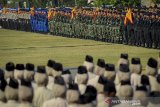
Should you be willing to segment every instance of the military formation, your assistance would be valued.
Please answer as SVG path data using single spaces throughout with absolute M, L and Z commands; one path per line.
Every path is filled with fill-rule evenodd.
M 35 32 L 44 33 L 48 33 L 49 32 L 48 25 L 48 19 L 47 14 L 48 16 L 47 11 L 48 10 L 44 10 L 41 9 L 37 10 L 33 13 L 33 16 L 31 13 L 31 21 L 30 19 L 31 23 L 32 31 Z
M 160 25 L 160 12 L 159 8 L 155 7 L 151 7 L 149 8 L 142 8 L 140 12 L 136 9 L 133 12 L 133 18 L 134 24 L 128 24 L 126 28 L 126 33 L 125 35 L 126 41 L 125 41 L 127 44 L 139 46 L 150 48 L 160 48 L 160 37 L 159 33 Z
M 29 10 L 21 10 L 20 12 L 16 9 L 11 9 L 7 10 L 3 10 L 0 16 L 0 26 L 2 26 L 2 28 L 14 30 L 28 31 L 32 31 L 31 28 L 30 18 L 30 14 Z
M 133 23 L 127 22 L 125 26 L 124 22 L 126 15 L 126 9 L 122 8 L 109 8 L 105 9 L 89 8 L 82 8 L 78 9 L 73 12 L 72 11 L 58 10 L 53 9 L 53 14 L 50 20 L 49 21 L 49 25 L 50 33 L 54 35 L 58 35 L 67 37 L 71 37 L 89 39 L 93 39 L 93 40 L 109 42 L 116 43 L 121 43 L 130 45 L 139 46 L 150 48 L 160 48 L 160 39 L 159 32 L 160 24 L 159 26 L 160 18 L 160 12 L 159 8 L 155 7 L 152 7 L 148 8 L 142 8 L 140 9 L 136 8 L 132 9 L 132 17 Z
M 87 54 L 82 65 L 78 66 L 76 74 L 74 76 L 69 69 L 64 69 L 64 66 L 62 64 L 51 59 L 48 61 L 46 65 L 39 65 L 36 67 L 33 63 L 21 64 L 15 64 L 11 62 L 6 63 L 5 68 L 0 70 L 0 107 L 132 107 L 136 106 L 145 107 L 160 107 L 160 68 L 158 72 L 158 68 L 160 67 L 160 56 L 157 60 L 153 58 L 149 58 L 146 67 L 145 72 L 142 72 L 142 67 L 140 58 L 131 58 L 131 61 L 129 61 L 128 54 L 122 53 L 118 61 L 116 69 L 115 64 L 106 63 L 105 59 L 98 59 L 96 64 L 93 63 L 94 61 L 93 57 Z
M 120 43 L 122 40 L 122 36 L 120 33 L 121 28 L 122 26 L 120 14 L 117 9 L 108 9 L 104 10 L 88 8 L 82 8 L 78 9 L 75 9 L 75 11 L 67 11 L 67 12 L 63 10 L 53 10 L 53 15 L 49 21 L 49 27 L 51 34 L 58 35 L 62 35 L 62 36 L 79 38 L 96 40 L 101 41 L 112 42 L 116 43 Z
M 152 7 L 148 8 L 144 7 L 138 8 L 132 8 L 131 11 L 132 24 L 130 21 L 124 22 L 125 18 L 127 17 L 126 12 L 127 14 L 127 8 L 117 8 L 113 7 L 109 8 L 92 8 L 87 7 L 83 8 L 55 8 L 43 9 L 27 10 L 23 9 L 17 10 L 7 10 L 4 14 L 4 11 L 0 16 L 0 26 L 7 29 L 12 29 L 19 30 L 36 32 L 41 33 L 49 33 L 55 35 L 74 38 L 89 39 L 99 41 L 124 44 L 144 47 L 151 48 L 155 48 L 160 49 L 160 38 L 159 34 L 160 24 L 160 9 L 157 7 Z

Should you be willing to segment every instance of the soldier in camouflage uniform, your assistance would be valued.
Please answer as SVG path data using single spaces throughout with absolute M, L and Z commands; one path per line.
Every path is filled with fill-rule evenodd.
M 120 12 L 122 13 L 120 16 L 120 32 L 119 39 L 119 43 L 122 43 L 120 44 L 124 43 L 124 36 L 125 32 L 124 19 L 125 16 L 123 15 L 125 15 L 124 12 Z
M 71 9 L 63 8 L 58 8 L 54 9 L 50 20 L 48 20 L 46 13 L 44 10 L 38 10 L 35 14 L 34 16 L 31 16 L 29 12 L 24 10 L 23 10 L 18 14 L 17 15 L 18 11 L 12 10 L 6 13 L 1 15 L 1 26 L 4 28 L 21 30 L 26 31 L 31 31 L 31 27 L 33 32 L 39 32 L 41 33 L 48 32 L 48 27 L 51 34 L 56 35 L 67 37 L 81 38 L 86 39 L 93 39 L 99 41 L 104 41 L 116 43 L 122 43 L 139 46 L 144 46 L 152 48 L 152 47 L 156 48 L 160 48 L 159 26 L 159 15 L 157 14 L 158 10 L 150 9 L 141 9 L 140 14 L 137 13 L 137 9 L 134 10 L 133 15 L 133 20 L 134 24 L 128 23 L 125 27 L 124 22 L 125 14 L 124 9 L 119 10 L 114 8 L 100 9 L 88 8 L 84 8 L 76 9 L 75 15 L 73 19 L 72 16 L 72 11 Z

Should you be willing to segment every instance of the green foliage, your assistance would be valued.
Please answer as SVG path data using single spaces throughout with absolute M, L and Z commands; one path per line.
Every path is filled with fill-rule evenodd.
M 35 6 L 33 7 L 45 8 L 47 6 L 47 2 L 49 1 L 46 0 L 28 0 L 30 7 Z
M 117 0 L 110 0 L 110 2 L 109 3 L 114 5 L 115 4 L 117 3 Z
M 160 0 L 152 0 L 154 3 L 159 4 L 160 4 Z
M 117 3 L 117 0 L 94 0 L 94 4 L 93 2 L 94 6 L 98 7 L 104 5 L 113 5 Z
M 94 0 L 92 4 L 94 4 L 91 6 L 101 7 L 99 6 L 106 5 L 113 5 L 117 6 L 115 5 L 130 6 L 128 5 L 132 6 L 130 5 L 134 6 L 132 5 L 136 6 L 139 5 L 140 1 L 141 0 Z M 24 1 L 27 2 L 27 6 L 31 7 L 33 6 L 37 7 L 44 8 L 47 6 L 51 7 L 52 6 L 52 2 L 55 0 L 9 0 L 10 2 L 11 3 L 7 6 L 11 7 L 15 7 L 18 2 L 22 2 L 22 5 Z M 63 6 L 62 5 L 66 6 L 71 7 L 75 6 L 75 4 L 78 6 L 87 6 L 91 5 L 87 3 L 87 0 L 58 0 L 59 4 L 59 6 Z M 3 6 L 5 6 L 7 4 L 7 0 L 0 0 L 0 4 Z M 154 3 L 159 4 L 160 4 L 160 0 L 152 0 Z
M 135 6 L 139 4 L 139 0 L 94 0 L 94 6 L 99 6 L 97 7 L 104 5 L 120 5 L 124 6 L 131 5 L 135 5 Z M 159 1 L 160 1 L 160 0 L 159 0 Z
M 10 2 L 10 4 L 6 4 L 10 7 L 14 7 L 12 8 L 18 7 L 16 6 L 20 3 L 19 2 L 22 4 L 25 2 L 26 2 L 28 7 L 32 7 L 33 6 L 43 8 L 45 8 L 47 5 L 48 0 L 9 0 Z M 5 3 L 3 1 L 7 1 L 5 0 L 0 0 L 0 3 L 3 4 Z M 6 3 L 7 3 L 8 2 L 6 2 Z M 23 7 L 24 6 L 22 6 L 22 7 Z
M 69 7 L 74 7 L 75 5 L 76 0 L 63 0 L 64 6 Z
M 102 5 L 102 1 L 100 0 L 94 0 L 93 3 L 94 6 L 98 7 Z
M 7 2 L 6 0 L 0 0 L 0 4 L 3 6 L 6 6 Z
M 87 6 L 87 0 L 76 0 L 77 4 L 77 6 Z
M 121 2 L 119 2 L 123 5 L 121 6 L 136 6 L 140 5 L 140 0 L 121 0 Z
M 46 0 L 40 0 L 39 4 L 40 2 L 40 7 L 45 8 L 48 1 Z

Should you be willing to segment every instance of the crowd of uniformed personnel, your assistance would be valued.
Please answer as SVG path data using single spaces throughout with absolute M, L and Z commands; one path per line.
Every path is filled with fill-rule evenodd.
M 46 12 L 40 12 L 33 11 L 36 13 L 32 14 L 30 11 L 24 12 L 25 11 L 16 12 L 16 10 L 14 10 L 4 13 L 6 14 L 1 14 L 0 23 L 0 24 L 3 28 L 20 30 L 36 32 L 42 32 L 46 33 L 48 32 L 54 35 L 79 38 L 96 40 L 100 41 L 117 43 L 121 43 L 130 45 L 139 46 L 150 48 L 160 48 L 160 38 L 159 34 L 160 22 L 160 9 L 156 7 L 144 8 L 140 7 L 142 8 L 132 8 L 132 17 L 133 23 L 128 22 L 124 23 L 125 18 L 127 13 L 126 8 L 107 8 L 103 9 L 93 8 L 60 8 L 48 9 L 48 17 Z
M 126 41 L 128 44 L 140 46 L 152 48 L 160 48 L 160 34 L 159 36 L 160 28 L 160 12 L 159 8 L 149 8 L 147 9 L 146 8 L 142 9 L 140 12 L 134 11 L 133 14 L 133 19 L 134 23 L 133 25 L 129 25 L 125 28 L 128 29 L 126 33 L 128 34 L 126 34 L 127 36 L 125 37 L 130 39 L 126 39 Z
M 4 13 L 4 9 L 0 16 L 0 26 L 1 26 L 6 29 L 17 30 L 28 31 L 32 31 L 31 28 L 30 18 L 30 14 L 29 10 L 21 10 L 21 12 L 18 12 L 17 9 L 8 9 L 10 10 L 5 10 L 5 11 Z
M 120 43 L 122 40 L 122 34 L 120 34 L 121 27 L 123 26 L 122 23 L 123 22 L 119 12 L 115 9 L 108 9 L 104 10 L 96 9 L 89 9 L 91 8 L 86 9 L 81 8 L 81 9 L 75 10 L 70 12 L 66 12 L 62 10 L 58 10 L 53 11 L 53 15 L 49 21 L 49 26 L 50 32 L 54 34 L 55 35 L 59 35 L 72 37 L 88 39 L 98 40 L 110 42 Z
M 151 48 L 160 48 L 160 39 L 159 32 L 160 24 L 159 26 L 160 20 L 160 10 L 157 8 L 149 8 L 133 9 L 132 12 L 132 17 L 133 23 L 127 22 L 125 26 L 124 21 L 126 14 L 125 9 L 118 9 L 114 8 L 110 9 L 97 9 L 89 8 L 85 9 L 81 8 L 76 10 L 75 15 L 73 18 L 74 13 L 61 10 L 54 10 L 53 13 L 54 14 L 50 20 L 49 21 L 49 26 L 50 32 L 54 34 L 55 35 L 60 35 L 68 37 L 72 37 L 90 39 L 99 40 L 108 42 L 121 43 L 138 46 L 141 46 Z
M 48 33 L 49 29 L 48 28 L 48 21 L 47 14 L 48 16 L 47 11 L 48 10 L 44 10 L 40 9 L 38 10 L 32 14 L 31 15 L 31 20 L 30 18 L 32 30 L 33 32 Z
M 77 71 L 75 75 L 68 69 L 64 69 L 62 64 L 51 59 L 47 61 L 47 65 L 40 65 L 36 67 L 33 63 L 22 64 L 15 64 L 11 62 L 6 63 L 5 68 L 0 70 L 0 107 L 135 107 L 139 106 L 142 107 L 160 107 L 160 71 L 158 71 L 158 66 L 160 69 L 160 56 L 157 60 L 153 58 L 149 58 L 146 67 L 145 72 L 142 72 L 141 58 L 131 58 L 131 61 L 129 61 L 128 54 L 122 53 L 118 61 L 116 69 L 115 64 L 106 63 L 105 59 L 98 59 L 96 64 L 94 64 L 94 60 L 92 56 L 86 55 L 85 59 L 83 64 L 77 68 Z

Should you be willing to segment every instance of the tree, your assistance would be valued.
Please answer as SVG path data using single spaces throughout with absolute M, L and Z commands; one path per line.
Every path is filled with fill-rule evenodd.
M 93 0 L 93 3 L 92 4 L 88 4 L 87 1 L 89 0 L 58 0 L 59 7 L 60 6 L 66 6 L 71 7 L 75 6 L 76 3 L 78 7 L 79 6 L 90 6 L 90 5 L 94 6 L 99 7 L 103 5 L 111 5 L 118 6 L 120 5 L 125 6 L 132 5 L 136 6 L 139 5 L 140 0 Z M 41 8 L 50 7 L 54 6 L 54 0 L 8 0 L 9 1 L 10 1 L 9 7 L 15 7 L 15 5 L 17 6 L 16 4 L 18 3 L 22 5 L 23 5 L 23 2 L 26 2 L 27 3 L 27 7 L 32 7 L 32 6 Z M 7 4 L 7 0 L 2 0 L 0 0 L 0 4 L 3 6 Z M 160 0 L 151 0 L 155 3 L 159 4 L 160 2 Z
M 45 8 L 47 6 L 47 2 L 49 1 L 46 0 L 36 0 L 32 1 L 38 3 L 38 7 L 41 8 Z
M 77 4 L 77 6 L 87 6 L 87 0 L 76 0 Z
M 115 0 L 95 0 L 93 2 L 93 4 L 94 6 L 99 7 L 103 5 L 110 5 L 112 3 L 110 2 Z
M 2 7 L 6 6 L 7 5 L 7 1 L 5 0 L 0 0 L 0 3 Z
M 77 0 L 63 0 L 64 2 L 64 6 L 69 7 L 74 7 L 77 2 Z
M 123 6 L 139 6 L 140 4 L 140 0 L 120 0 L 120 4 Z
M 156 4 L 160 4 L 160 0 L 151 0 Z
M 18 4 L 19 4 L 20 0 L 8 0 L 9 1 L 9 5 L 8 3 L 7 6 L 13 8 L 17 8 Z M 7 1 L 7 0 L 6 0 L 6 1 Z
M 94 3 L 94 6 L 98 7 L 104 5 L 118 5 L 118 1 L 121 1 L 119 0 L 94 0 L 93 5 Z

